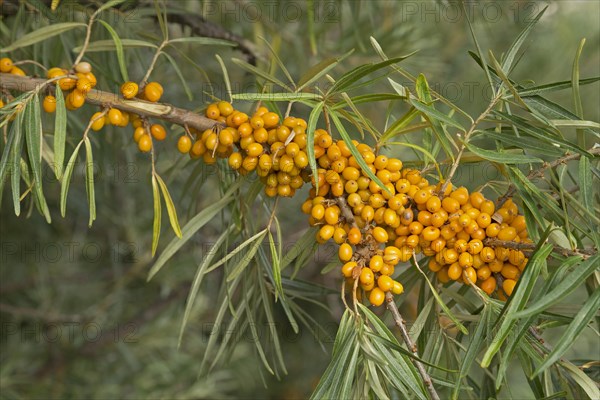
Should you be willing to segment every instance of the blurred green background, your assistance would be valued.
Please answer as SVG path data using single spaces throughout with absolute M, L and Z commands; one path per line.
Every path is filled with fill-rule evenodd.
M 59 214 L 60 188 L 49 169 L 44 187 L 54 222 L 49 226 L 35 211 L 15 218 L 8 190 L 0 208 L 0 397 L 5 398 L 304 398 L 310 394 L 328 362 L 333 337 L 343 308 L 337 295 L 319 298 L 328 310 L 306 302 L 305 309 L 323 327 L 315 338 L 306 328 L 294 335 L 282 311 L 275 305 L 288 374 L 277 379 L 263 369 L 250 338 L 241 338 L 227 365 L 220 365 L 210 376 L 197 376 L 214 318 L 220 273 L 211 274 L 202 288 L 181 348 L 176 345 L 187 294 L 198 264 L 208 247 L 229 223 L 227 217 L 215 219 L 181 250 L 152 281 L 146 282 L 151 260 L 152 205 L 149 161 L 132 142 L 128 131 L 110 129 L 94 137 L 98 218 L 92 228 L 87 227 L 88 216 L 83 165 L 75 169 L 65 220 Z M 489 98 L 484 75 L 466 51 L 475 49 L 459 2 L 341 1 L 223 1 L 166 1 L 169 11 L 185 11 L 189 16 L 202 15 L 210 22 L 249 41 L 259 55 L 258 68 L 272 69 L 264 39 L 271 44 L 296 79 L 322 59 L 356 51 L 330 73 L 334 77 L 360 64 L 379 61 L 368 40 L 373 35 L 390 57 L 419 51 L 402 64 L 414 74 L 424 73 L 433 88 L 475 116 L 484 109 Z M 484 51 L 492 48 L 497 59 L 532 18 L 548 4 L 548 10 L 524 46 L 525 53 L 510 77 L 526 86 L 570 79 L 575 52 L 582 37 L 587 39 L 580 62 L 581 77 L 600 76 L 600 1 L 562 1 L 558 2 L 504 1 L 472 3 L 466 5 Z M 195 97 L 190 102 L 170 64 L 162 59 L 151 77 L 166 86 L 164 100 L 189 109 L 201 109 L 215 97 L 227 98 L 221 70 L 213 55 L 218 54 L 225 60 L 234 92 L 255 90 L 254 77 L 229 62 L 230 57 L 245 58 L 238 50 L 188 45 L 170 52 L 178 63 Z M 211 168 L 194 169 L 194 165 L 177 157 L 175 133 L 161 147 L 157 168 L 166 179 L 183 223 L 218 198 L 216 172 Z M 154 41 L 161 35 L 149 5 L 117 16 L 111 23 L 125 37 Z M 82 35 L 67 35 L 47 41 L 48 45 L 25 48 L 17 56 L 45 61 L 47 66 L 68 66 L 72 48 L 81 43 Z M 305 192 L 292 199 L 281 199 L 278 212 L 286 244 L 291 244 L 302 234 L 307 220 L 299 211 Z M 338 290 L 339 280 L 335 272 L 322 276 L 321 269 L 333 259 L 333 248 L 324 247 L 298 277 Z M 10 15 L 5 0 L 1 24 L 16 38 L 32 26 L 45 24 L 45 17 L 31 9 L 19 15 Z M 119 67 L 112 53 L 89 53 L 103 90 L 115 90 L 119 82 L 107 78 Z M 600 120 L 600 96 L 597 85 L 581 87 L 586 120 Z M 380 129 L 403 112 L 375 103 L 361 109 Z M 143 50 L 129 56 L 130 78 L 141 79 L 153 53 Z M 63 0 L 54 22 L 81 19 L 81 4 Z M 468 167 L 461 174 L 460 184 L 473 188 L 487 181 L 481 169 Z M 597 339 L 590 337 L 572 348 L 569 357 L 598 352 Z M 515 373 L 507 396 L 527 397 L 528 389 L 522 374 Z M 93 109 L 84 108 L 85 118 L 72 117 L 70 133 L 74 142 Z M 361 92 L 393 92 L 382 71 L 381 79 Z M 550 98 L 572 111 L 570 90 L 553 93 Z M 197 173 L 211 175 L 201 188 L 188 183 L 188 177 Z M 404 304 L 404 315 L 410 322 L 418 314 L 410 297 Z M 173 37 L 190 35 L 190 30 L 173 23 L 170 27 Z M 162 249 L 173 236 L 163 221 Z M 307 117 L 310 110 L 295 105 L 291 114 Z M 395 154 L 409 161 L 415 155 L 394 149 Z M 9 44 L 12 36 L 2 34 L 1 46 Z M 108 38 L 99 28 L 94 38 Z M 410 87 L 410 83 L 395 75 L 396 80 Z M 51 117 L 43 127 L 51 131 Z M 248 110 L 250 103 L 237 105 Z M 258 212 L 257 222 L 266 217 Z M 415 141 L 418 132 L 407 137 Z

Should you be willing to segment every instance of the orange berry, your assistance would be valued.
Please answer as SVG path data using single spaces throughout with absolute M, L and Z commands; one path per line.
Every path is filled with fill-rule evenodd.
M 151 150 L 152 146 L 152 141 L 150 135 L 146 134 L 145 134 L 139 139 L 138 146 L 139 150 L 142 152 L 148 152 Z
M 151 102 L 158 102 L 160 99 L 163 93 L 163 89 L 161 85 L 159 83 L 155 82 L 149 82 L 144 88 L 144 95 L 147 100 Z
M 101 112 L 95 112 L 97 113 L 93 114 L 90 120 L 92 121 L 94 120 L 96 121 L 92 122 L 91 129 L 94 131 L 98 131 L 103 128 L 103 127 L 105 123 L 105 116 L 101 114 L 103 113 Z
M 46 112 L 51 113 L 55 112 L 56 108 L 56 99 L 55 97 L 51 95 L 46 95 L 43 101 L 43 108 Z
M 108 113 L 108 118 L 109 120 L 112 125 L 120 125 L 122 122 L 123 116 L 120 110 L 115 108 L 111 108 Z
M 135 97 L 138 94 L 139 88 L 138 84 L 134 82 L 130 81 L 129 81 L 122 84 L 120 90 L 122 94 L 125 99 L 131 99 Z
M 165 139 L 166 137 L 166 131 L 164 127 L 162 125 L 158 124 L 154 124 L 150 126 L 150 131 L 152 135 L 156 140 L 161 141 Z
M 353 245 L 357 245 L 361 241 L 362 237 L 361 231 L 357 228 L 353 227 L 349 230 L 348 235 L 348 239 L 349 243 Z
M 342 267 L 342 274 L 347 278 L 351 278 L 354 270 L 357 265 L 357 263 L 353 261 L 352 261 L 345 263 Z
M 186 135 L 182 135 L 178 140 L 177 144 L 177 148 L 180 153 L 184 154 L 188 153 L 191 149 L 192 146 L 192 142 L 190 138 Z
M 496 281 L 495 277 L 491 276 L 490 277 L 484 280 L 480 285 L 481 289 L 489 295 L 493 293 L 496 288 Z
M 515 280 L 511 279 L 505 279 L 502 285 L 502 287 L 507 296 L 511 296 L 513 291 L 515 287 L 517 282 Z
M 376 287 L 370 292 L 369 296 L 369 300 L 372 305 L 376 306 L 380 306 L 384 302 L 385 298 L 385 294 L 380 288 Z
M 342 243 L 344 244 L 341 244 L 338 250 L 338 256 L 340 260 L 341 261 L 345 262 L 349 261 L 352 257 L 353 253 L 352 247 L 347 243 Z
M 6 73 L 10 72 L 13 66 L 13 63 L 11 59 L 6 57 L 0 59 L 0 72 Z

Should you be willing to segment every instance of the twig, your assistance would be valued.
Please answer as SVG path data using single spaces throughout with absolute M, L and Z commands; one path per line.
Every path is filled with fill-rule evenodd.
M 352 227 L 358 227 L 353 214 L 349 207 L 349 206 L 345 197 L 339 196 L 341 197 L 336 197 L 335 199 L 339 206 L 343 217 Z
M 538 170 L 533 170 L 527 175 L 527 179 L 531 180 L 543 177 L 546 170 L 550 168 L 554 168 L 559 165 L 568 163 L 567 162 L 580 159 L 581 155 L 580 153 L 573 153 L 564 156 L 555 160 L 551 162 L 545 162 Z M 511 183 L 508 188 L 506 193 L 502 197 L 498 199 L 497 208 L 500 208 L 509 198 L 513 196 L 516 190 L 516 186 Z M 600 154 L 600 147 L 593 147 L 587 150 L 590 154 L 595 155 Z
M 212 129 L 215 125 L 220 126 L 221 124 L 213 120 L 207 118 L 197 113 L 165 103 L 154 103 L 138 99 L 128 100 L 124 99 L 116 94 L 108 92 L 96 90 L 91 90 L 88 94 L 85 100 L 87 104 L 113 108 L 151 118 L 159 119 L 182 126 L 187 125 L 190 127 L 203 131 L 207 129 Z M 36 78 L 19 76 L 5 73 L 0 73 L 0 88 L 22 92 L 37 90 L 39 87 L 47 84 L 47 80 Z M 55 89 L 54 85 L 48 85 L 49 92 L 54 93 Z
M 463 142 L 455 159 L 451 167 L 451 169 L 440 189 L 439 193 L 441 197 L 443 197 L 446 189 L 450 183 L 459 165 L 467 143 L 470 137 L 474 132 L 477 126 L 482 120 L 486 118 L 501 97 L 501 92 L 495 97 L 494 97 L 488 106 L 485 110 L 472 124 L 469 129 L 464 136 Z
M 402 337 L 409 350 L 415 357 L 419 357 L 417 347 L 410 337 L 406 325 L 395 304 L 393 296 L 391 292 L 386 292 L 386 308 L 390 311 L 393 316 L 395 324 L 397 325 L 401 332 Z M 423 364 L 415 358 L 411 358 L 412 361 L 422 378 L 433 400 L 439 400 L 440 398 L 436 391 L 431 378 L 425 369 Z
M 529 243 L 525 243 L 509 241 L 505 241 L 494 238 L 486 238 L 483 242 L 485 246 L 496 247 L 503 247 L 511 249 L 527 251 L 535 250 L 537 244 Z M 571 256 L 579 256 L 586 259 L 596 254 L 598 250 L 589 248 L 579 249 L 569 249 L 553 244 L 553 251 L 554 251 L 566 257 Z
M 142 87 L 145 86 L 153 70 L 154 69 L 159 57 L 162 53 L 163 48 L 169 43 L 165 39 L 157 49 L 154 55 L 149 67 L 140 83 Z

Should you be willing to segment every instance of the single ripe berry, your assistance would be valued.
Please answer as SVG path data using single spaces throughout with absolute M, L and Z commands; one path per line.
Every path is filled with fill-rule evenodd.
M 76 72 L 83 73 L 90 73 L 92 70 L 91 64 L 87 62 L 79 62 L 74 68 Z
M 397 281 L 393 281 L 392 292 L 393 294 L 398 295 L 402 294 L 404 291 L 403 285 L 399 282 Z
M 192 146 L 192 143 L 190 138 L 186 135 L 182 135 L 178 140 L 177 146 L 178 150 L 180 153 L 185 154 L 189 152 Z
M 114 125 L 119 126 L 122 122 L 123 116 L 120 110 L 115 108 L 111 108 L 108 113 L 108 117 L 111 124 Z
M 384 301 L 385 297 L 385 293 L 380 288 L 376 287 L 370 292 L 369 299 L 370 303 L 375 306 L 380 306 Z
M 361 271 L 359 278 L 361 283 L 364 285 L 369 285 L 373 283 L 374 281 L 374 276 L 373 272 L 370 268 L 366 267 L 363 267 Z
M 147 100 L 153 102 L 158 102 L 160 99 L 163 93 L 163 89 L 161 85 L 159 83 L 155 82 L 149 82 L 144 88 L 144 95 Z
M 51 113 L 55 112 L 56 108 L 56 99 L 53 95 L 48 95 L 44 98 L 43 103 L 43 108 L 45 112 Z
M 125 99 L 131 99 L 135 97 L 138 94 L 139 88 L 138 84 L 134 82 L 130 81 L 123 83 L 120 89 L 122 94 Z
M 386 243 L 389 239 L 389 237 L 387 231 L 381 227 L 377 226 L 378 227 L 373 228 L 372 233 L 373 238 L 379 243 Z
M 0 72 L 6 73 L 10 72 L 13 66 L 13 63 L 11 59 L 6 57 L 0 59 Z
M 338 250 L 338 256 L 340 260 L 340 261 L 345 262 L 349 261 L 352 257 L 353 253 L 352 247 L 347 243 L 342 243 L 344 244 L 341 244 Z
M 103 128 L 103 127 L 105 123 L 105 117 L 102 112 L 95 112 L 97 113 L 93 114 L 90 120 L 93 121 L 91 127 L 92 131 L 98 131 Z
M 164 127 L 162 125 L 158 124 L 152 124 L 150 128 L 151 133 L 153 137 L 157 140 L 161 141 L 165 139 L 166 137 L 166 131 Z
M 66 106 L 71 109 L 76 109 L 82 107 L 85 102 L 85 93 L 77 89 L 76 89 L 67 95 L 67 96 L 65 100 Z
M 394 280 L 390 277 L 385 275 L 381 275 L 377 280 L 377 284 L 380 289 L 385 292 L 389 291 L 392 289 Z
M 512 279 L 505 279 L 502 285 L 502 288 L 507 295 L 510 297 L 516 285 L 516 281 Z
M 149 134 L 144 134 L 140 139 L 138 143 L 138 147 L 141 152 L 148 152 L 151 150 L 152 146 L 152 140 Z
M 76 86 L 78 90 L 84 93 L 88 93 L 92 88 L 92 84 L 88 78 L 84 76 L 81 76 L 77 81 Z
M 355 227 L 354 227 L 349 230 L 348 235 L 348 240 L 350 244 L 354 245 L 358 244 L 361 240 L 362 239 L 362 235 L 359 229 Z
M 351 278 L 352 277 L 354 268 L 357 266 L 357 263 L 353 261 L 352 261 L 345 263 L 342 267 L 342 272 L 343 276 L 347 278 Z
M 232 106 L 229 102 L 225 101 L 221 101 L 216 104 L 220 113 L 220 115 L 226 117 L 233 113 L 234 110 Z
M 13 65 L 13 66 L 10 71 L 10 74 L 21 76 L 26 76 L 26 74 L 22 69 L 18 67 Z
M 136 143 L 139 143 L 140 139 L 147 133 L 144 127 L 142 126 L 138 127 L 134 130 L 133 138 Z

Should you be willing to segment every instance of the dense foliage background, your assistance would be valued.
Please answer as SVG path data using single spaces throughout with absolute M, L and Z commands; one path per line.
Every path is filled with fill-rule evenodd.
M 237 217 L 226 212 L 209 223 L 148 283 L 147 276 L 153 261 L 151 254 L 153 206 L 148 156 L 140 154 L 127 131 L 110 128 L 94 136 L 98 215 L 93 227 L 89 229 L 83 167 L 74 169 L 66 218 L 59 216 L 60 185 L 48 169 L 44 189 L 53 218 L 50 225 L 29 205 L 19 218 L 14 215 L 9 192 L 4 194 L 1 205 L 0 248 L 0 393 L 3 398 L 212 398 L 220 397 L 303 398 L 311 393 L 330 360 L 333 341 L 343 310 L 338 294 L 339 273 L 320 274 L 323 267 L 336 260 L 335 246 L 322 246 L 298 273 L 296 291 L 311 301 L 298 301 L 308 321 L 296 335 L 279 306 L 273 312 L 288 375 L 266 373 L 256 354 L 252 337 L 246 332 L 226 348 L 231 361 L 218 364 L 210 375 L 199 374 L 219 306 L 221 271 L 206 276 L 179 350 L 178 337 L 187 295 L 198 264 L 210 246 Z M 282 76 L 267 46 L 271 46 L 296 80 L 321 60 L 355 51 L 329 73 L 335 77 L 361 64 L 380 61 L 368 37 L 373 36 L 390 57 L 419 51 L 401 64 L 415 75 L 423 72 L 432 88 L 472 115 L 479 115 L 491 98 L 485 74 L 467 52 L 475 50 L 463 9 L 456 2 L 334 1 L 287 2 L 253 1 L 167 1 L 167 12 L 198 20 L 202 15 L 219 34 L 236 34 L 248 50 L 184 43 L 167 50 L 181 70 L 191 99 L 168 59 L 160 59 L 151 77 L 165 86 L 164 102 L 199 111 L 216 98 L 228 98 L 222 70 L 214 54 L 219 54 L 226 66 L 234 93 L 257 92 L 256 77 L 229 60 L 233 57 L 252 62 L 249 52 L 257 56 L 258 69 Z M 581 78 L 600 76 L 600 3 L 593 1 L 550 2 L 509 1 L 466 4 L 481 48 L 502 55 L 517 36 L 547 4 L 549 8 L 525 42 L 521 59 L 509 77 L 526 86 L 569 80 L 580 39 L 588 38 L 578 65 Z M 216 201 L 224 179 L 213 168 L 199 167 L 177 155 L 173 133 L 161 147 L 157 167 L 169 185 L 182 223 Z M 5 47 L 23 35 L 49 23 L 83 21 L 93 7 L 92 3 L 64 0 L 53 13 L 40 1 L 3 1 L 0 45 Z M 126 2 L 122 12 L 107 11 L 104 17 L 122 37 L 160 43 L 161 35 L 154 2 Z M 83 37 L 83 30 L 75 30 L 11 53 L 14 60 L 33 59 L 47 66 L 70 66 Z M 284 246 L 290 247 L 305 232 L 306 217 L 299 212 L 304 193 L 292 199 L 280 199 L 277 210 Z M 103 89 L 116 91 L 121 82 L 118 62 L 112 51 L 88 53 Z M 564 358 L 596 360 L 595 372 L 585 371 L 598 381 L 599 348 L 597 326 L 584 330 Z M 466 163 L 458 169 L 456 183 L 474 189 L 501 177 L 497 169 Z M 500 398 L 531 398 L 532 392 L 521 369 L 510 369 Z M 381 103 L 367 103 L 360 111 L 381 129 L 403 112 Z M 585 120 L 600 121 L 600 94 L 597 83 L 580 87 Z M 139 80 L 153 57 L 152 48 L 126 50 L 129 76 Z M 410 325 L 416 319 L 423 304 L 417 288 L 405 295 L 400 309 Z M 352 94 L 392 92 L 384 69 L 376 79 Z M 587 293 L 581 288 L 553 312 L 574 315 Z M 76 138 L 94 109 L 90 108 L 69 117 L 69 135 Z M 550 99 L 572 110 L 572 91 L 565 90 L 548 93 Z M 194 35 L 194 27 L 169 23 L 171 38 Z M 419 157 L 407 148 L 394 147 L 389 152 L 409 163 Z M 270 213 L 259 206 L 245 217 L 258 226 Z M 291 113 L 308 118 L 311 109 L 295 104 Z M 92 40 L 111 39 L 106 30 L 96 29 Z M 548 343 L 562 334 L 560 327 L 545 334 Z M 407 135 L 402 139 L 418 143 L 419 131 Z M 165 229 L 160 250 L 174 235 Z M 396 74 L 394 79 L 410 88 L 412 83 Z M 236 102 L 237 107 L 250 110 L 251 103 Z M 51 117 L 45 116 L 44 121 L 51 132 Z M 28 72 L 43 73 L 29 64 Z

